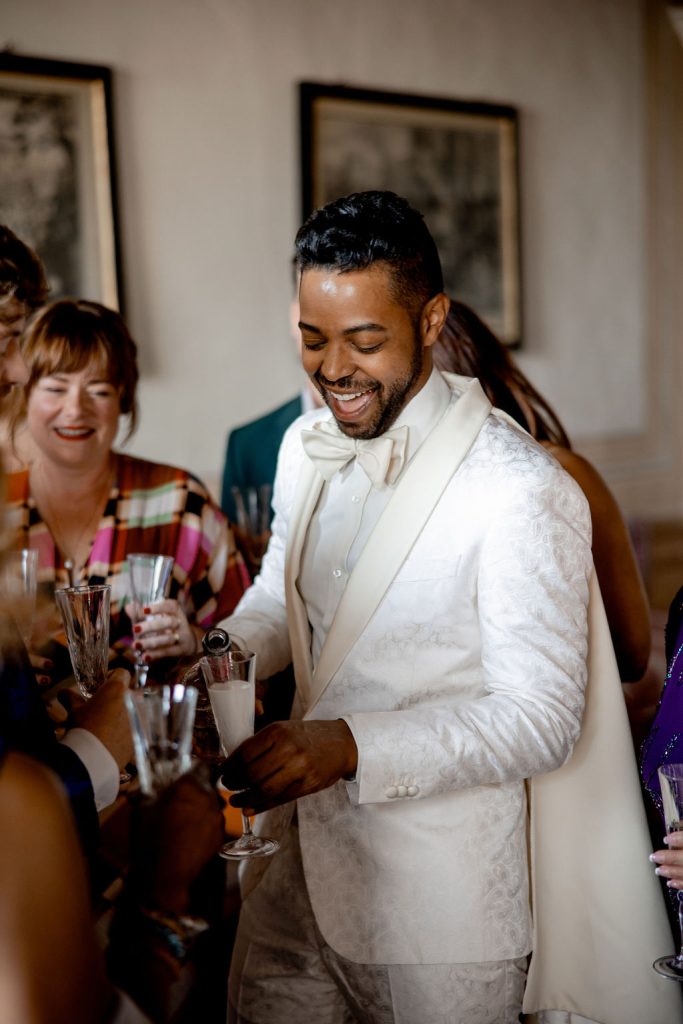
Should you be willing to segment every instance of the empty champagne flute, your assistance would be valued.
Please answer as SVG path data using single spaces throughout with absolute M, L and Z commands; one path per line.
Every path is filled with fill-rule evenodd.
M 240 542 L 240 547 L 252 578 L 258 573 L 270 538 L 270 528 L 272 484 L 262 484 L 258 486 L 231 487 L 236 512 L 237 522 L 234 527 L 236 536 Z
M 133 624 L 145 620 L 153 620 L 154 615 L 145 615 L 144 608 L 153 603 L 164 599 L 170 581 L 174 560 L 171 556 L 135 553 L 127 556 L 128 571 L 131 591 L 130 598 L 125 610 Z M 144 653 L 134 648 L 135 662 L 135 679 L 136 687 L 145 687 L 150 666 L 144 661 Z
M 79 690 L 84 699 L 89 699 L 106 680 L 109 652 L 110 603 L 111 585 L 96 585 L 67 588 L 55 591 L 55 597 L 63 622 L 74 675 Z
M 178 683 L 173 685 L 150 686 L 125 692 L 124 698 L 129 717 L 141 790 L 145 795 L 156 796 L 165 788 L 190 769 L 193 726 L 198 692 L 196 688 Z
M 2 572 L 2 587 L 6 597 L 11 599 L 14 619 L 26 646 L 30 646 L 32 636 L 36 602 L 38 557 L 38 550 L 22 549 L 21 550 L 8 552 L 5 559 Z
M 217 659 L 202 658 L 200 662 L 220 738 L 224 756 L 228 756 L 245 740 L 254 734 L 255 692 L 255 670 L 256 654 L 246 651 L 231 651 L 225 655 L 223 663 L 217 667 L 214 663 Z M 242 834 L 238 839 L 224 844 L 219 853 L 225 859 L 240 859 L 259 856 L 269 856 L 278 850 L 280 844 L 274 839 L 254 835 L 249 818 L 242 812 Z
M 55 592 L 55 598 L 62 618 L 75 679 L 80 693 L 86 699 L 90 699 L 106 679 L 109 655 L 110 602 L 111 585 L 94 585 L 64 588 Z M 119 775 L 119 783 L 129 783 L 133 776 L 123 769 Z
M 683 831 L 683 764 L 661 765 L 658 770 L 662 802 L 662 806 L 667 834 Z M 677 891 L 678 912 L 682 938 L 680 953 L 658 958 L 653 965 L 655 971 L 668 978 L 683 982 L 683 891 Z

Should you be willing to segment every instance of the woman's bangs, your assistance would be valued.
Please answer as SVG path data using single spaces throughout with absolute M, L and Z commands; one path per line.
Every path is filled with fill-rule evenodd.
M 113 376 L 109 350 L 100 338 L 84 338 L 78 335 L 73 335 L 68 337 L 62 336 L 53 337 L 48 340 L 42 337 L 36 340 L 34 351 L 27 353 L 31 364 L 32 377 L 34 381 L 47 376 L 80 372 L 92 367 L 94 373 L 101 374 L 102 379 L 111 380 Z

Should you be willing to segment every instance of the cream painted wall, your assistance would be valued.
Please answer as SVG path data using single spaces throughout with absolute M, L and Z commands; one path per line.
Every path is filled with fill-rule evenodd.
M 521 113 L 524 296 L 526 324 L 523 366 L 555 405 L 577 441 L 627 440 L 646 431 L 649 409 L 639 378 L 646 356 L 648 205 L 646 176 L 645 29 L 640 0 L 421 0 L 349 0 L 344 4 L 308 0 L 3 0 L 0 45 L 12 44 L 19 53 L 106 64 L 113 68 L 125 289 L 129 322 L 142 350 L 141 425 L 130 447 L 137 453 L 186 465 L 213 481 L 219 471 L 226 429 L 272 407 L 296 391 L 300 377 L 287 326 L 290 248 L 299 219 L 297 81 L 309 79 L 517 104 Z M 597 457 L 607 474 L 624 475 L 624 465 L 603 446 Z

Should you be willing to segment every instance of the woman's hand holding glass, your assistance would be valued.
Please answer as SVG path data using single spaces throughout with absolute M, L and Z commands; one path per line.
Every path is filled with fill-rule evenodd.
M 672 889 L 677 893 L 678 914 L 682 941 L 678 954 L 659 957 L 653 964 L 654 970 L 668 978 L 683 982 L 683 885 L 679 884 L 683 881 L 679 865 L 683 858 L 683 785 L 683 763 L 663 764 L 658 769 L 663 814 L 667 833 L 666 841 L 672 852 L 666 855 L 663 851 L 659 851 L 651 857 L 658 864 L 657 873 L 668 879 Z
M 651 861 L 657 865 L 656 874 L 664 878 L 668 887 L 674 890 L 683 890 L 683 832 L 671 832 L 665 839 L 666 849 L 658 850 L 651 855 Z
M 128 575 L 130 584 L 130 598 L 125 610 L 132 623 L 135 637 L 137 627 L 147 623 L 148 627 L 145 633 L 162 632 L 153 616 L 151 620 L 146 619 L 151 613 L 151 607 L 164 601 L 170 584 L 174 558 L 160 554 L 132 553 L 127 556 Z M 142 640 L 134 641 L 136 686 L 144 686 L 147 681 L 148 670 L 151 659 L 146 653 Z
M 133 627 L 134 637 L 134 649 L 141 654 L 146 664 L 163 658 L 189 656 L 197 653 L 199 646 L 199 637 L 191 625 L 178 601 L 174 599 L 164 599 L 147 605 L 143 609 L 144 619 L 135 623 Z

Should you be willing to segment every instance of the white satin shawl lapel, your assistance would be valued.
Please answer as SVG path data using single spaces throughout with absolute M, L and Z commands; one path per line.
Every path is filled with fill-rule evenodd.
M 285 590 L 287 615 L 293 664 L 298 694 L 304 707 L 308 707 L 311 697 L 312 680 L 311 633 L 307 613 L 297 585 L 303 547 L 306 537 L 309 523 L 318 501 L 324 480 L 311 461 L 306 456 L 301 467 L 291 511 L 286 551 L 285 574 Z
M 309 714 L 371 618 L 450 480 L 471 447 L 491 410 L 491 405 L 477 380 L 445 375 L 450 385 L 463 393 L 458 400 L 450 403 L 442 418 L 408 465 L 351 573 L 313 675 L 310 699 L 305 701 L 304 711 Z

